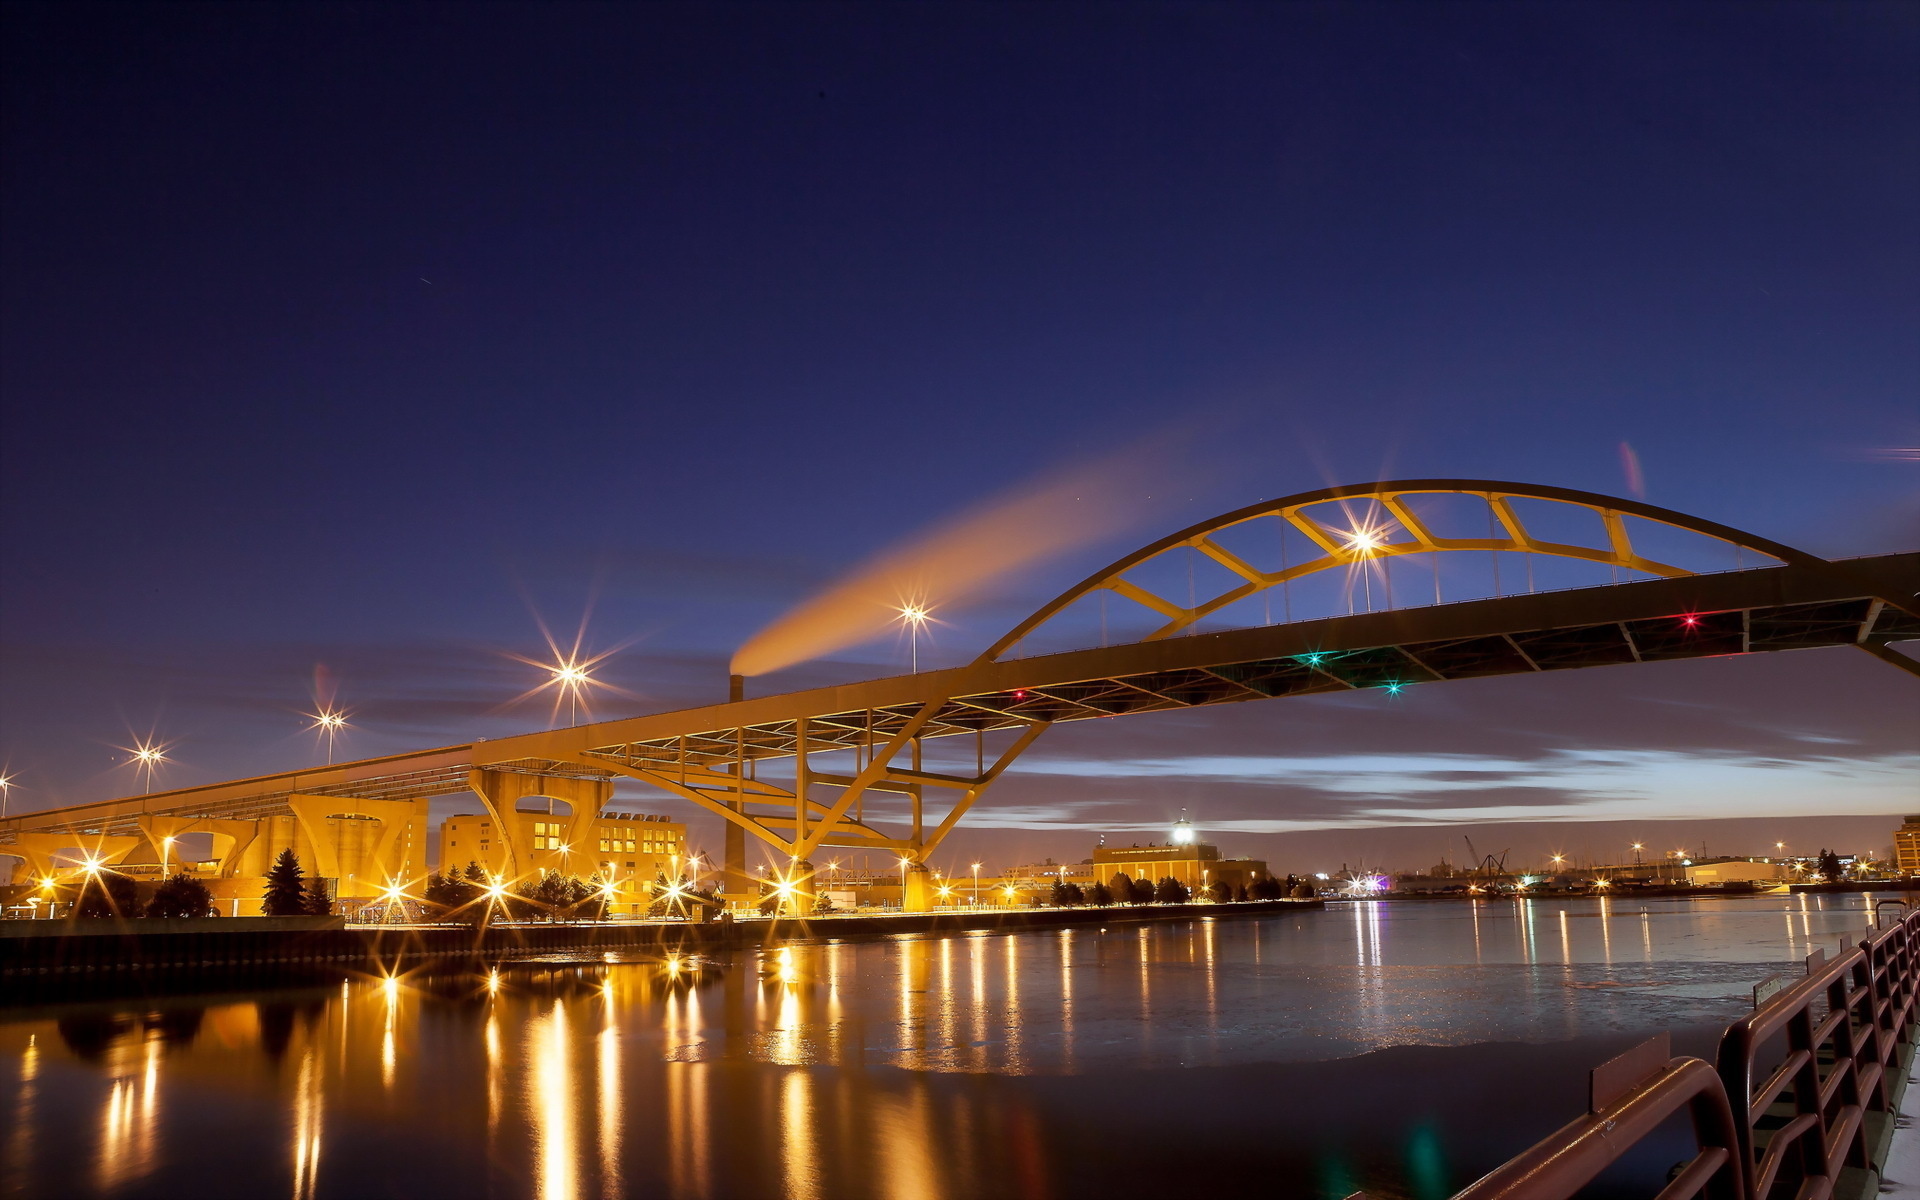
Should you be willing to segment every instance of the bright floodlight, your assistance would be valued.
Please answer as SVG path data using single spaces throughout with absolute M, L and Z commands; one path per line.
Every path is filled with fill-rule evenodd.
M 1380 531 L 1364 527 L 1350 531 L 1347 535 L 1349 549 L 1358 554 L 1367 554 L 1379 549 L 1386 543 Z

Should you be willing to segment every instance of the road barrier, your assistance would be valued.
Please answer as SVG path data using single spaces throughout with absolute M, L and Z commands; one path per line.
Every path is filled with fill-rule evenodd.
M 1913 1055 L 1917 996 L 1920 992 L 1920 910 L 1883 922 L 1877 911 L 1863 938 L 1832 955 L 1820 950 L 1807 958 L 1804 978 L 1768 981 L 1755 988 L 1755 1010 L 1725 1028 L 1714 1065 L 1696 1057 L 1671 1057 L 1667 1035 L 1662 1034 L 1593 1070 L 1590 1111 L 1458 1193 L 1453 1200 L 1569 1200 L 1633 1148 L 1686 1111 L 1692 1121 L 1694 1156 L 1676 1165 L 1656 1200 L 1829 1200 L 1867 1200 L 1875 1195 Z

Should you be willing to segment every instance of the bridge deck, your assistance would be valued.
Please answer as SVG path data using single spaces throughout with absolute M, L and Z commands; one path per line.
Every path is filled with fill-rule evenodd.
M 562 776 L 607 774 L 579 763 L 581 757 L 634 766 L 707 769 L 796 755 L 803 718 L 810 754 L 884 743 L 930 700 L 942 701 L 925 737 L 944 737 L 1026 727 L 1036 720 L 1063 722 L 1297 695 L 1621 664 L 1853 645 L 1887 656 L 1889 642 L 1919 638 L 1920 552 L 1826 564 L 1780 566 L 1388 611 L 1080 650 L 828 687 L 21 815 L 0 823 L 0 844 L 22 831 L 131 833 L 141 815 L 265 816 L 288 811 L 285 798 L 295 793 L 390 798 L 465 792 L 473 767 Z

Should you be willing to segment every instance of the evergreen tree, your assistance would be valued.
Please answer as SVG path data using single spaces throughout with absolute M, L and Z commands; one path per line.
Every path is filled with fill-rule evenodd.
M 1072 906 L 1079 906 L 1087 903 L 1087 897 L 1085 891 L 1076 883 L 1069 882 L 1065 885 L 1066 903 Z
M 162 882 L 156 890 L 146 909 L 146 916 L 156 918 L 196 918 L 211 915 L 214 911 L 213 897 L 204 883 L 181 872 Z
M 1822 847 L 1817 860 L 1817 870 L 1825 882 L 1838 882 L 1844 878 L 1844 869 L 1837 853 Z
M 1185 904 L 1191 895 L 1187 887 L 1171 877 L 1163 877 L 1155 888 L 1153 898 L 1156 903 Z
M 138 886 L 131 877 L 109 869 L 101 869 L 83 876 L 81 890 L 75 904 L 74 915 L 80 917 L 137 917 L 141 915 L 138 899 Z
M 1216 880 L 1209 885 L 1208 891 L 1213 902 L 1218 903 L 1230 903 L 1233 899 L 1233 885 L 1223 880 Z
M 1096 881 L 1086 892 L 1087 902 L 1098 907 L 1104 907 L 1111 906 L 1114 902 L 1114 895 L 1110 888 L 1105 884 Z
M 562 919 L 574 902 L 575 896 L 571 882 L 555 870 L 549 869 L 542 873 L 541 877 L 530 889 L 523 893 L 528 901 L 545 911 L 549 920 Z
M 266 877 L 266 888 L 261 910 L 268 916 L 294 916 L 306 913 L 306 900 L 303 871 L 291 848 L 282 850 L 275 860 Z
M 1251 899 L 1249 887 L 1245 884 L 1236 885 L 1234 898 L 1235 902 L 1246 902 Z
M 315 877 L 308 880 L 306 888 L 303 913 L 309 916 L 331 916 L 334 912 L 333 898 L 327 893 L 325 880 Z
M 463 872 L 464 880 L 484 888 L 490 881 L 485 871 L 477 861 L 470 861 Z
M 1125 905 L 1135 903 L 1134 896 L 1134 883 L 1130 876 L 1124 872 L 1117 872 L 1109 882 L 1110 893 L 1114 903 Z
M 1131 881 L 1133 904 L 1152 904 L 1155 900 L 1155 885 L 1145 877 Z
M 423 895 L 427 904 L 433 907 L 435 917 L 446 918 L 466 904 L 466 882 L 456 875 L 446 875 L 436 872 L 427 877 Z
M 1068 903 L 1066 885 L 1057 877 L 1051 884 L 1049 894 L 1049 903 L 1056 907 L 1065 907 Z

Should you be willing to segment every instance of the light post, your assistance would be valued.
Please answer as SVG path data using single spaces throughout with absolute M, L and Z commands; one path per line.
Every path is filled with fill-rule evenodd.
M 911 651 L 912 673 L 917 674 L 917 642 L 923 628 L 930 618 L 930 608 L 914 601 L 897 608 L 901 618 L 909 628 Z
M 976 861 L 971 864 L 973 876 L 973 891 L 972 904 L 976 909 L 979 905 L 979 874 L 981 867 L 981 863 Z
M 345 711 L 323 705 L 317 713 L 305 714 L 313 718 L 312 723 L 309 728 L 321 730 L 325 735 L 328 755 L 328 764 L 332 766 L 335 756 L 335 743 L 336 737 L 346 724 Z
M 1633 842 L 1631 848 L 1634 853 L 1634 863 L 1636 867 L 1642 865 L 1642 852 L 1644 849 L 1644 844 L 1640 842 Z
M 174 836 L 169 835 L 162 838 L 162 879 L 168 878 L 168 873 L 171 847 L 176 840 Z
M 144 779 L 143 794 L 150 793 L 154 773 L 160 763 L 167 761 L 164 752 L 165 747 L 150 740 L 136 742 L 136 746 L 130 751 L 137 770 L 143 773 Z
M 0 819 L 4 819 L 6 816 L 12 778 L 0 773 Z

